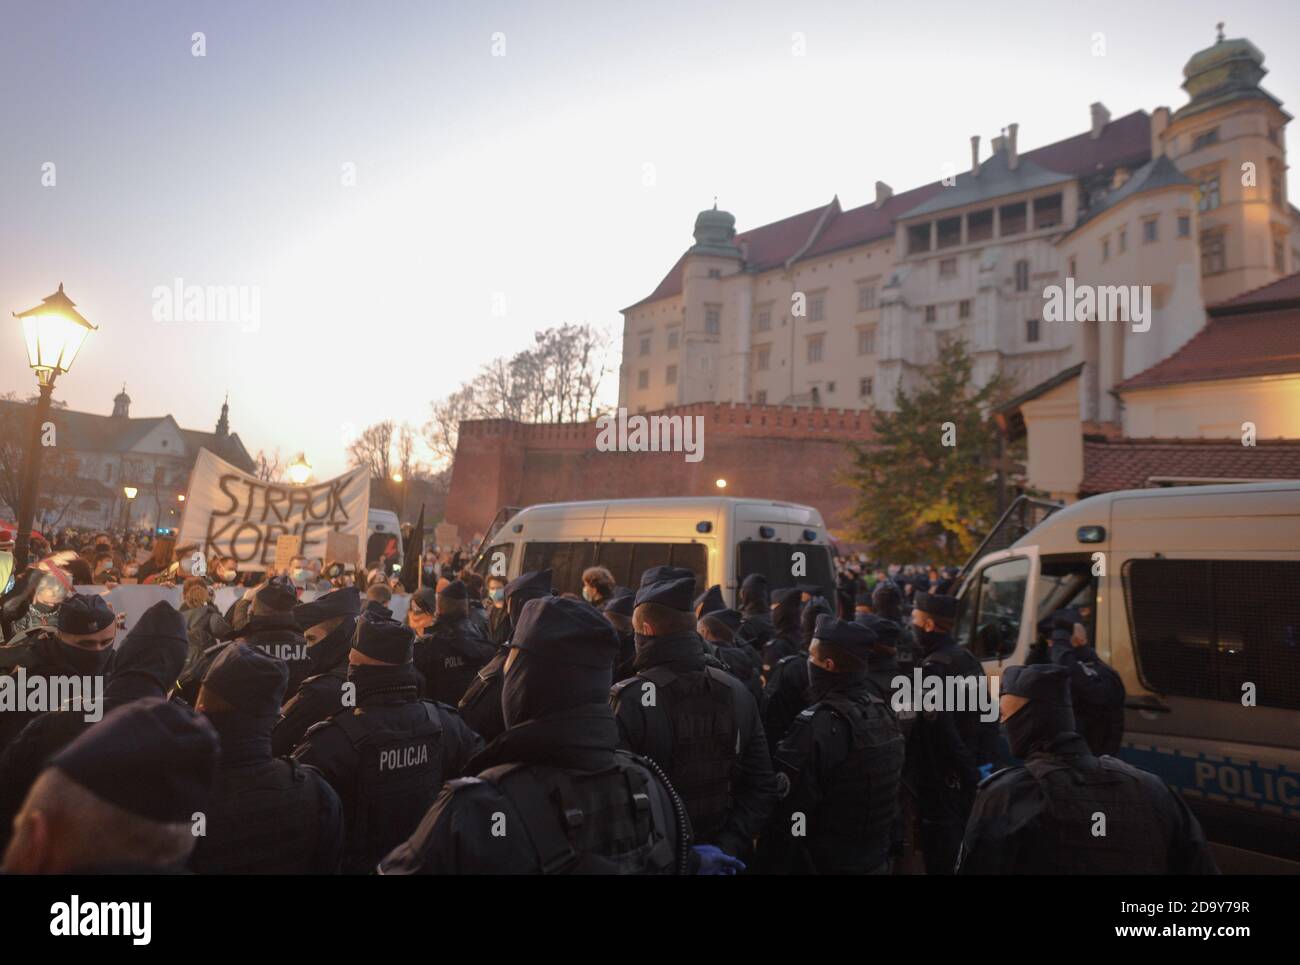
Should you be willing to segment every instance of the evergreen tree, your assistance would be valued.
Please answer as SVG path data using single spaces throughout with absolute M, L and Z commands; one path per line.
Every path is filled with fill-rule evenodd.
M 964 563 L 996 521 L 997 489 L 998 429 L 989 411 L 1010 395 L 1011 382 L 1000 373 L 978 389 L 972 382 L 972 360 L 963 340 L 942 339 L 937 360 L 924 369 L 924 383 L 911 395 L 899 388 L 894 411 L 873 414 L 874 441 L 853 445 L 853 463 L 846 480 L 859 491 L 853 514 L 857 538 L 870 546 L 876 558 L 886 562 Z

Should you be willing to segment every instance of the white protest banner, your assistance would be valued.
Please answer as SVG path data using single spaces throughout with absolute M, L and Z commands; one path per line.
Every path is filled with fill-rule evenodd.
M 178 543 L 196 542 L 208 552 L 235 558 L 241 571 L 274 569 L 277 540 L 283 533 L 302 537 L 301 555 L 308 558 L 323 558 L 328 532 L 353 533 L 359 546 L 365 543 L 369 505 L 369 477 L 362 467 L 321 483 L 300 486 L 267 482 L 244 472 L 203 448 L 192 471 Z

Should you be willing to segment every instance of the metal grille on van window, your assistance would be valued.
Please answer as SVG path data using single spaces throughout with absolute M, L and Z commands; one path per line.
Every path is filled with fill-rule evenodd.
M 1145 559 L 1128 561 L 1122 574 L 1129 619 L 1140 674 L 1148 686 L 1162 695 L 1191 697 L 1241 703 L 1245 684 L 1253 684 L 1256 705 L 1300 710 L 1300 561 L 1184 560 Z

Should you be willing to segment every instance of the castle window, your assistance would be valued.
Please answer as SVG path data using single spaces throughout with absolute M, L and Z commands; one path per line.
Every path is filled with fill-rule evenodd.
M 1008 236 L 1022 233 L 1026 230 L 1027 218 L 1025 201 L 1001 206 L 1000 215 L 1001 236 Z
M 1285 196 L 1285 181 L 1281 163 L 1276 159 L 1269 159 L 1270 175 L 1270 201 L 1279 208 L 1285 208 L 1286 201 Z
M 649 370 L 640 370 L 638 373 L 638 389 L 647 389 L 649 382 Z
M 1034 204 L 1034 225 L 1036 229 L 1045 229 L 1055 227 L 1062 223 L 1062 195 L 1059 193 L 1035 199 Z
M 765 405 L 767 402 L 767 394 L 766 390 L 760 390 L 756 392 L 755 391 L 754 400 L 756 404 Z
M 957 258 L 945 258 L 940 260 L 938 270 L 940 278 L 956 277 L 957 272 Z
M 1152 217 L 1142 222 L 1143 239 L 1144 243 L 1152 243 L 1158 241 L 1158 217 Z
M 651 353 L 651 336 L 641 336 L 640 341 L 640 352 L 639 354 L 643 356 Z
M 1015 262 L 1015 289 L 1019 292 L 1025 292 L 1029 290 L 1029 264 L 1028 260 L 1022 259 Z
M 1203 277 L 1226 271 L 1226 249 L 1225 232 L 1221 230 L 1203 232 L 1200 239 L 1201 255 L 1201 269 Z
M 1071 257 L 1068 261 L 1067 265 L 1068 275 L 1070 277 L 1075 277 L 1077 273 L 1077 261 L 1075 257 Z
M 1122 254 L 1126 252 L 1127 248 L 1127 233 L 1126 228 L 1120 228 L 1118 235 L 1118 251 Z
M 858 311 L 866 311 L 875 309 L 877 306 L 877 294 L 875 285 L 860 285 L 858 288 Z
M 665 381 L 667 385 L 673 385 L 677 383 L 678 368 L 676 364 L 667 366 Z
M 870 355 L 875 353 L 876 349 L 876 326 L 868 326 L 858 330 L 858 355 Z
M 821 293 L 810 295 L 808 303 L 809 320 L 814 322 L 824 320 L 825 316 L 825 296 Z
M 1192 151 L 1217 143 L 1219 139 L 1219 135 L 1217 127 L 1206 131 L 1202 132 L 1193 138 Z
M 770 330 L 771 326 L 771 310 L 770 306 L 764 306 L 757 311 L 756 330 L 761 332 Z
M 930 323 L 935 322 L 937 317 L 936 306 L 932 305 L 925 306 L 925 322 Z
M 961 216 L 938 220 L 936 228 L 936 237 L 937 248 L 943 249 L 956 246 L 961 243 L 961 218 Z
M 755 368 L 759 371 L 767 371 L 770 367 L 770 347 L 763 346 L 756 349 L 755 356 Z
M 1190 237 L 1191 231 L 1191 219 L 1190 215 L 1178 215 L 1178 237 Z
M 705 308 L 705 333 L 711 335 L 716 335 L 720 333 L 720 326 L 721 310 L 720 306 L 714 305 L 707 305 Z
M 1203 212 L 1217 208 L 1220 203 L 1220 191 L 1219 176 L 1217 171 L 1203 175 L 1199 182 L 1199 210 Z
M 971 314 L 971 301 L 968 299 L 964 299 L 959 302 L 959 319 L 968 319 Z
M 908 255 L 930 251 L 930 237 L 931 227 L 929 222 L 924 224 L 911 226 L 907 229 Z
M 717 268 L 710 268 L 708 271 L 708 278 L 713 279 L 721 279 L 721 270 Z
M 669 331 L 668 336 L 668 350 L 675 350 L 679 347 L 680 333 L 675 329 Z
M 1102 253 L 1101 257 L 1103 262 L 1108 261 L 1110 254 L 1110 242 L 1108 238 L 1102 239 Z
M 1026 341 L 1029 343 L 1037 343 L 1040 339 L 1040 320 L 1036 318 L 1026 319 Z
M 967 238 L 969 244 L 993 239 L 993 209 L 984 209 L 986 210 L 972 212 L 967 215 Z
M 807 362 L 812 363 L 820 363 L 823 359 L 823 355 L 824 337 L 820 335 L 808 337 L 807 348 Z
M 873 394 L 873 381 L 872 377 L 862 377 L 859 383 L 859 394 L 860 398 L 870 398 Z

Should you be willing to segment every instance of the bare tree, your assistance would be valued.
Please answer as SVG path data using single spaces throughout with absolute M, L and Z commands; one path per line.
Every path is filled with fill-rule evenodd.
M 14 392 L 0 394 L 0 501 L 15 518 L 19 512 L 23 472 L 34 412 L 33 400 L 20 400 Z M 55 516 L 57 521 L 62 519 L 76 497 L 80 472 L 80 461 L 73 455 L 58 449 L 57 422 L 52 446 L 44 447 L 36 497 L 35 518 Z M 63 408 L 65 404 L 54 402 L 53 408 Z
M 278 446 L 272 454 L 268 455 L 265 450 L 259 449 L 255 458 L 254 475 L 259 479 L 266 482 L 279 483 L 283 481 L 284 467 L 280 450 Z

